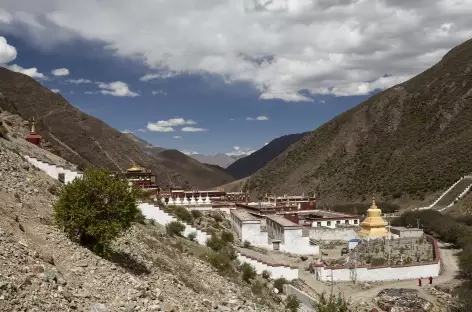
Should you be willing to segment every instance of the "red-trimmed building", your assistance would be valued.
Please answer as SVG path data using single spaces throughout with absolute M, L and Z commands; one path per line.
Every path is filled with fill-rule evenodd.
M 33 118 L 31 122 L 30 130 L 30 134 L 25 138 L 26 140 L 27 141 L 37 146 L 40 146 L 42 138 L 42 136 L 36 133 L 35 128 L 35 119 Z

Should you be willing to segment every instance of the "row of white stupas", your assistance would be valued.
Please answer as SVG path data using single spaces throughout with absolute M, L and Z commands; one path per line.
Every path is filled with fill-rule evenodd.
M 171 197 L 168 200 L 167 205 L 207 205 L 211 204 L 211 201 L 208 195 L 204 200 L 202 196 L 200 196 L 196 201 L 195 197 L 192 196 L 190 200 L 188 200 L 187 196 L 182 199 L 178 197 L 175 199 Z M 160 200 L 165 204 L 166 204 L 164 197 Z

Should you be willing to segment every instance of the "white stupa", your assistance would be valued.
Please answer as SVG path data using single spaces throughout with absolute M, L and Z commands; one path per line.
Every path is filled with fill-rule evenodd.
M 205 204 L 211 204 L 210 197 L 209 199 L 208 193 L 205 199 Z
M 199 203 L 197 204 L 203 204 L 203 199 L 201 195 L 200 193 L 200 195 L 197 202 Z
M 166 202 L 164 197 L 163 196 L 161 199 L 161 204 L 162 202 L 165 206 Z
M 193 205 L 197 204 L 196 203 L 195 197 L 193 196 L 192 195 L 190 203 Z
M 189 205 L 189 202 L 187 197 L 184 197 L 183 204 L 185 205 Z
M 180 205 L 181 204 L 181 200 L 178 196 L 175 201 L 176 206 L 177 205 Z
M 174 199 L 171 197 L 170 196 L 168 203 L 170 205 L 174 205 L 175 203 Z

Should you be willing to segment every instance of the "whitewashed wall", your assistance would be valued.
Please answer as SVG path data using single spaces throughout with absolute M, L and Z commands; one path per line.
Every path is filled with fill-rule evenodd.
M 258 223 L 249 223 L 244 222 L 242 223 L 241 236 L 241 242 L 248 241 L 252 244 L 250 245 L 259 246 L 265 248 L 269 248 L 268 241 L 268 237 L 267 232 L 263 232 L 261 231 L 260 222 Z
M 271 278 L 275 279 L 280 278 L 284 278 L 290 281 L 298 278 L 298 268 L 293 268 L 286 266 L 278 266 L 270 265 L 254 259 L 250 258 L 238 253 L 238 258 L 237 258 L 240 263 L 244 263 L 245 262 L 253 266 L 256 270 L 257 274 L 261 274 L 265 270 L 271 272 Z
M 334 240 L 347 241 L 358 238 L 356 231 L 352 228 L 336 228 L 316 227 L 312 227 L 309 231 L 309 235 L 311 239 L 318 240 L 324 240 L 329 241 Z
M 280 251 L 297 254 L 304 255 L 319 255 L 319 246 L 315 245 L 310 245 L 310 237 L 302 237 L 302 229 L 293 229 L 284 228 L 284 244 L 280 244 Z
M 360 222 L 359 219 L 346 219 L 341 218 L 333 220 L 313 221 L 312 223 L 312 227 L 316 228 L 317 227 L 321 227 L 336 228 L 336 225 L 359 225 Z
M 24 155 L 25 159 L 31 164 L 35 167 L 43 171 L 48 175 L 53 178 L 57 180 L 59 179 L 59 174 L 64 173 L 64 183 L 66 184 L 71 183 L 75 178 L 80 178 L 84 175 L 79 172 L 69 170 L 62 167 L 46 163 L 35 158 Z

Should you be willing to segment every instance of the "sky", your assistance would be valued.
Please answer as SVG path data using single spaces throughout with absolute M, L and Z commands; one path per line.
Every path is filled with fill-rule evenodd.
M 0 66 L 29 75 L 48 88 L 60 94 L 80 110 L 97 117 L 118 130 L 133 133 L 154 145 L 209 155 L 219 153 L 246 154 L 258 149 L 271 140 L 282 135 L 313 130 L 334 117 L 360 103 L 375 93 L 407 80 L 438 62 L 447 51 L 472 37 L 472 0 L 167 0 L 126 0 L 2 0 L 0 7 Z

